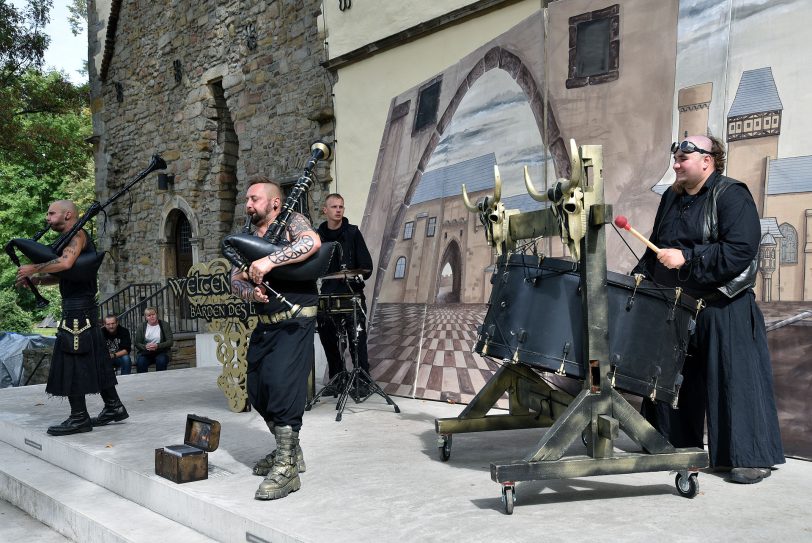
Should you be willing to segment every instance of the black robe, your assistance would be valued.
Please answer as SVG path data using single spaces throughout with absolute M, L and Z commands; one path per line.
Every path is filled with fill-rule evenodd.
M 749 467 L 767 467 L 784 462 L 783 452 L 774 397 L 772 371 L 763 316 L 756 303 L 753 290 L 747 289 L 731 299 L 723 296 L 711 302 L 699 313 L 683 370 L 684 379 L 679 396 L 679 409 L 673 410 L 661 403 L 654 408 L 644 401 L 644 414 L 677 447 L 703 447 L 704 422 L 707 417 L 710 466 Z M 757 255 L 760 241 L 760 223 L 755 204 L 746 186 L 736 184 L 721 194 L 717 201 L 718 241 L 703 243 L 704 204 L 710 196 L 710 190 L 721 176 L 715 173 L 710 177 L 697 195 L 672 196 L 670 187 L 664 194 L 655 218 L 651 241 L 660 248 L 681 248 L 687 262 L 678 270 L 669 270 L 659 264 L 653 251 L 647 250 L 633 272 L 643 274 L 661 285 L 671 287 L 679 286 L 694 298 L 718 297 L 716 288 L 739 275 Z

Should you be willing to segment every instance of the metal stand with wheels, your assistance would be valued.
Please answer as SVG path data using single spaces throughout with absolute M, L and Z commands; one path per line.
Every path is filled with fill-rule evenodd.
M 479 211 L 485 219 L 487 240 L 503 253 L 515 249 L 515 240 L 564 233 L 571 254 L 579 260 L 584 354 L 581 362 L 584 372 L 583 388 L 562 412 L 554 411 L 550 403 L 544 412 L 544 403 L 532 409 L 540 415 L 531 419 L 524 413 L 506 415 L 504 420 L 484 416 L 484 399 L 508 390 L 521 398 L 521 390 L 535 384 L 536 377 L 520 363 L 502 367 L 458 419 L 440 419 L 436 420 L 441 456 L 446 461 L 450 455 L 450 433 L 456 432 L 529 427 L 529 422 L 542 426 L 553 423 L 534 448 L 522 460 L 506 463 L 490 463 L 491 479 L 501 485 L 501 497 L 506 514 L 513 514 L 517 481 L 524 481 L 657 471 L 676 471 L 677 493 L 691 499 L 698 493 L 698 469 L 708 466 L 708 452 L 698 448 L 675 449 L 615 388 L 613 372 L 609 357 L 609 309 L 607 283 L 605 225 L 612 221 L 612 208 L 604 202 L 602 174 L 602 151 L 600 146 L 584 146 L 579 149 L 571 142 L 572 179 L 561 181 L 545 195 L 534 192 L 526 176 L 527 189 L 536 200 L 552 199 L 556 205 L 564 203 L 555 214 L 548 209 L 522 214 L 505 211 L 499 200 L 500 188 L 498 174 L 494 198 L 475 207 L 471 205 L 463 188 L 463 196 L 467 208 L 473 212 Z M 614 443 L 621 429 L 644 450 L 630 453 L 615 450 Z M 577 440 L 584 440 L 587 455 L 564 457 L 565 451 Z M 506 367 L 515 370 L 513 381 L 508 377 Z M 585 166 L 593 169 L 591 179 L 587 178 Z

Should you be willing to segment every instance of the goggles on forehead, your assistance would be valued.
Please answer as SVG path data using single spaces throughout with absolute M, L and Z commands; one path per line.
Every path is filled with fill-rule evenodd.
M 713 153 L 699 147 L 692 142 L 685 140 L 679 143 L 673 141 L 671 148 L 672 155 L 678 151 L 688 154 L 696 152 L 703 154 L 712 155 Z

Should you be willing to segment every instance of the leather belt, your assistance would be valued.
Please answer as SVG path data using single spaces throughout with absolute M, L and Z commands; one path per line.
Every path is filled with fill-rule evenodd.
M 707 303 L 712 303 L 724 299 L 729 299 L 723 292 L 717 290 L 707 294 L 700 297 L 703 301 Z
M 259 321 L 264 324 L 275 324 L 288 319 L 302 317 L 316 317 L 318 310 L 317 306 L 307 306 L 302 308 L 299 312 L 294 315 L 291 311 L 286 310 L 269 315 L 262 314 L 258 315 Z

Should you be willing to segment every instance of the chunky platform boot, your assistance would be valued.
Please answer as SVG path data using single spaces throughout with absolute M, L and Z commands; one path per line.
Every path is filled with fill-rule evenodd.
M 106 425 L 111 422 L 117 422 L 127 419 L 129 415 L 126 409 L 120 400 L 115 388 L 111 387 L 100 392 L 104 402 L 104 407 L 97 417 L 92 418 L 91 421 L 93 427 Z
M 253 468 L 252 473 L 255 475 L 266 477 L 269 472 L 273 464 L 276 453 L 275 449 L 263 458 L 256 462 Z M 296 463 L 298 472 L 303 474 L 306 470 L 306 466 L 301 447 L 299 443 L 298 433 L 296 433 Z M 272 434 L 274 433 L 274 424 L 271 422 L 267 422 L 268 427 Z
M 296 444 L 298 440 L 298 433 L 293 431 L 291 426 L 278 426 L 274 428 L 277 445 L 274 458 L 274 462 L 268 474 L 255 493 L 255 498 L 259 500 L 271 500 L 285 497 L 291 492 L 296 491 L 301 488 L 301 484 L 295 458 Z

